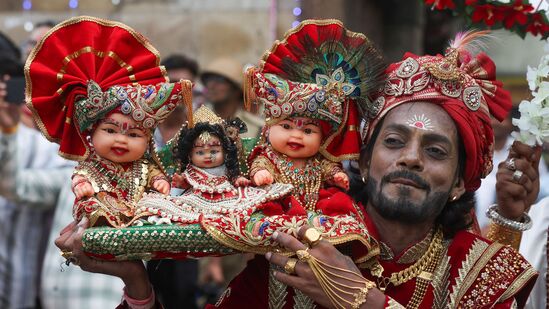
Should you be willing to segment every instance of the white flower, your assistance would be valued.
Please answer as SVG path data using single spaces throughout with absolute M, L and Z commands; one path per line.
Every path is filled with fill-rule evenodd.
M 533 91 L 539 86 L 540 86 L 540 83 L 543 79 L 548 77 L 549 73 L 549 65 L 545 64 L 541 65 L 537 68 L 533 68 L 529 66 L 527 68 L 527 79 L 530 90 Z
M 519 106 L 519 111 L 521 115 L 519 119 L 513 119 L 512 123 L 519 128 L 520 132 L 516 132 L 512 134 L 515 139 L 532 146 L 536 145 L 541 145 L 544 141 L 549 142 L 549 83 L 547 80 L 549 77 L 549 54 L 542 57 L 537 68 L 527 67 L 527 78 L 530 90 L 532 91 L 533 99 L 530 101 L 522 101 Z M 549 52 L 549 41 L 544 47 L 546 52 Z
M 532 103 L 537 104 L 543 104 L 543 103 L 549 96 L 549 82 L 541 82 L 537 91 L 532 93 L 534 97 L 532 100 Z

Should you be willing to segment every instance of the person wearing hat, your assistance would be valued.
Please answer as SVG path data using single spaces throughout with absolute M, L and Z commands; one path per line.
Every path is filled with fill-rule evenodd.
M 265 254 L 266 260 L 252 264 L 231 283 L 230 290 L 218 303 L 216 308 L 234 308 L 244 304 L 253 307 L 297 307 L 308 304 L 298 295 L 283 294 L 264 283 L 274 281 L 294 287 L 320 306 L 334 308 L 429 308 L 433 307 L 510 308 L 523 307 L 537 275 L 530 264 L 511 247 L 484 239 L 469 230 L 474 221 L 471 213 L 475 192 L 481 180 L 492 168 L 493 136 L 490 115 L 502 121 L 511 107 L 510 95 L 495 78 L 495 64 L 485 53 L 469 53 L 470 44 L 481 34 L 472 33 L 458 36 L 444 55 L 430 56 L 405 55 L 402 61 L 388 65 L 386 80 L 373 104 L 362 106 L 365 113 L 363 128 L 364 145 L 360 158 L 361 184 L 356 184 L 359 188 L 358 199 L 365 209 L 364 218 L 370 234 L 380 242 L 381 254 L 369 261 L 356 265 L 350 257 L 343 254 L 308 227 L 300 228 L 296 237 L 285 233 L 274 233 L 272 239 L 295 253 L 294 257 L 271 252 Z M 492 213 L 495 235 L 505 236 L 506 227 L 527 230 L 530 221 L 523 208 L 523 201 L 508 197 L 499 200 Z M 514 180 L 527 188 L 535 181 L 535 174 L 526 171 Z M 260 271 L 267 263 L 279 268 L 269 272 Z M 513 171 L 505 171 L 510 178 Z
M 205 88 L 205 95 L 206 99 L 211 105 L 214 112 L 222 118 L 228 120 L 238 117 L 246 123 L 248 131 L 240 136 L 245 137 L 258 137 L 264 124 L 263 119 L 245 110 L 243 100 L 243 69 L 242 65 L 232 58 L 218 58 L 209 63 L 201 75 L 201 80 Z
M 469 230 L 473 220 L 471 210 L 474 204 L 474 193 L 483 177 L 492 169 L 493 133 L 490 123 L 490 115 L 502 120 L 511 106 L 510 96 L 495 77 L 495 65 L 487 55 L 469 53 L 470 44 L 479 34 L 459 35 L 444 55 L 430 56 L 405 55 L 403 60 L 392 64 L 386 70 L 387 78 L 376 99 L 362 106 L 365 112 L 363 129 L 364 145 L 360 158 L 361 177 L 359 200 L 364 208 L 364 220 L 371 235 L 380 242 L 381 254 L 357 266 L 350 257 L 343 254 L 310 227 L 302 227 L 296 237 L 282 232 L 273 233 L 272 240 L 294 252 L 295 256 L 282 255 L 274 252 L 265 253 L 266 261 L 257 260 L 234 280 L 215 308 L 312 308 L 318 306 L 333 308 L 522 308 L 538 274 L 531 265 L 511 247 L 484 239 Z M 150 295 L 145 277 L 136 275 L 137 265 L 126 263 L 124 271 L 111 264 L 101 266 L 86 259 L 81 250 L 81 232 L 69 228 L 57 241 L 73 248 L 86 266 L 93 270 L 116 275 L 125 281 L 132 297 L 145 298 Z M 503 234 L 505 226 L 520 229 L 528 228 L 528 216 L 522 213 L 524 201 L 511 198 L 502 198 L 491 216 Z M 534 175 L 526 170 L 520 174 L 507 170 L 507 175 L 526 188 L 536 181 Z M 269 282 L 281 282 L 303 293 L 289 294 L 284 290 L 268 289 Z M 310 32 L 310 44 L 322 39 L 322 33 Z M 273 271 L 265 271 L 269 263 L 279 268 Z M 529 192 L 526 201 L 532 200 Z

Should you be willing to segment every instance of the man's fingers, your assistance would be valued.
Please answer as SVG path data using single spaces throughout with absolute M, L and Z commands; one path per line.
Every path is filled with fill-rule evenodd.
M 65 233 L 70 230 L 73 230 L 76 226 L 78 223 L 77 221 L 73 221 L 66 226 L 60 231 L 60 235 L 64 234 Z
M 283 270 L 290 258 L 279 254 L 269 252 L 266 256 L 267 260 L 271 263 L 276 265 L 282 268 Z M 307 276 L 308 274 L 307 268 L 309 267 L 302 262 L 298 261 L 297 262 L 295 266 L 294 273 L 300 276 Z M 297 259 L 296 257 L 292 257 L 293 259 Z
M 502 191 L 500 198 L 511 198 L 514 200 L 522 199 L 526 197 L 527 194 L 526 189 L 522 184 L 516 183 L 516 181 L 512 179 L 512 175 L 507 175 L 507 174 L 502 177 L 501 182 L 499 180 L 495 187 L 503 186 L 503 182 L 506 182 L 505 186 L 505 190 Z
M 286 248 L 292 251 L 303 250 L 307 248 L 304 244 L 299 241 L 299 240 L 292 236 L 282 232 L 275 231 L 272 236 L 275 241 Z
M 274 274 L 275 279 L 287 285 L 302 291 L 305 292 L 307 291 L 309 285 L 307 280 L 297 276 L 293 276 L 279 271 L 275 271 Z

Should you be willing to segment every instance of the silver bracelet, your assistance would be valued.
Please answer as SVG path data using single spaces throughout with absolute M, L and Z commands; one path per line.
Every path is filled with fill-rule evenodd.
M 504 227 L 518 231 L 522 232 L 527 230 L 531 228 L 533 223 L 530 217 L 527 213 L 523 213 L 522 217 L 520 221 L 516 221 L 508 219 L 502 216 L 498 212 L 498 205 L 493 203 L 486 212 L 486 216 L 490 219 L 495 223 Z

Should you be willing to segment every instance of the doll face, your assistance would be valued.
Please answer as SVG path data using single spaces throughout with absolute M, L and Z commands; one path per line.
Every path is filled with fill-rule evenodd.
M 190 161 L 196 166 L 202 168 L 211 168 L 219 166 L 224 163 L 224 152 L 220 140 L 217 136 L 209 134 L 208 132 L 203 132 L 195 141 L 190 155 L 191 155 Z
M 303 159 L 312 157 L 318 153 L 322 139 L 322 132 L 317 122 L 309 118 L 299 117 L 294 117 L 283 120 L 269 128 L 269 141 L 273 149 L 278 152 L 286 155 L 291 158 Z
M 150 136 L 147 132 L 137 126 L 135 122 L 131 117 L 119 113 L 115 113 L 110 115 L 99 123 L 92 135 L 91 140 L 96 153 L 101 157 L 117 163 L 126 163 L 135 161 L 143 157 L 147 149 Z

